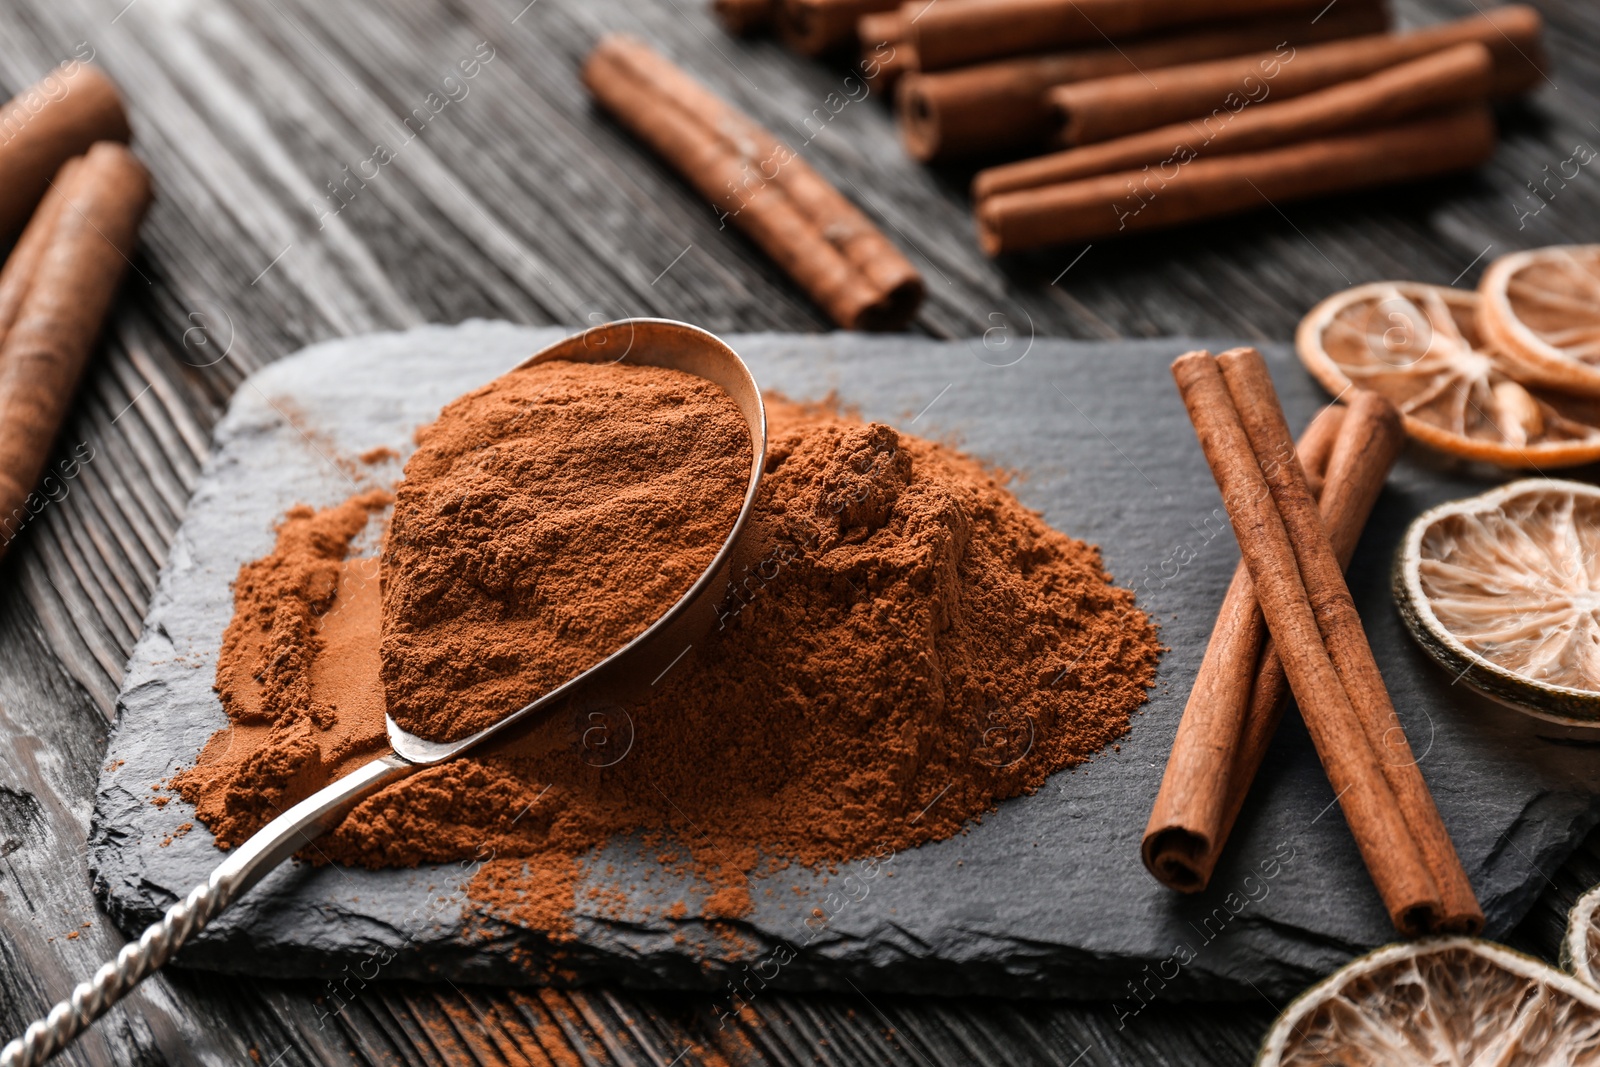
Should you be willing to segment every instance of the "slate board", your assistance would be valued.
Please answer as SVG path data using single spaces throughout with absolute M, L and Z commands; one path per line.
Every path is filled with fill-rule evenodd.
M 1021 472 L 1017 493 L 1062 531 L 1101 544 L 1109 570 L 1159 619 L 1167 646 L 1156 691 L 1120 747 L 1002 807 L 969 834 L 899 854 L 875 873 L 855 864 L 856 881 L 786 870 L 772 898 L 753 885 L 756 909 L 730 942 L 693 917 L 626 922 L 578 913 L 578 944 L 562 946 L 560 965 L 570 980 L 717 989 L 787 944 L 793 961 L 762 968 L 772 987 L 1118 998 L 1118 1014 L 1131 1017 L 1145 998 L 1284 998 L 1354 954 L 1393 936 L 1297 716 L 1287 717 L 1209 892 L 1189 899 L 1163 890 L 1140 866 L 1137 846 L 1185 698 L 1238 553 L 1166 367 L 1191 341 L 1081 343 L 998 335 L 948 343 L 907 337 L 763 334 L 728 337 L 764 387 L 808 399 L 834 392 L 866 414 L 927 436 L 956 439 L 968 452 Z M 273 523 L 297 501 L 326 507 L 352 492 L 351 471 L 329 460 L 384 444 L 408 452 L 413 431 L 449 399 L 504 370 L 565 331 L 474 321 L 321 343 L 256 373 L 237 392 L 177 538 L 124 679 L 118 723 L 97 794 L 90 846 L 96 888 L 116 922 L 132 935 L 201 880 L 221 857 L 203 826 L 171 838 L 194 814 L 181 800 L 153 807 L 150 786 L 194 757 L 225 718 L 211 685 L 220 635 L 231 611 L 229 584 L 239 565 L 270 550 Z M 1352 566 L 1352 587 L 1401 717 L 1489 919 L 1490 936 L 1508 932 L 1598 816 L 1596 738 L 1535 721 L 1476 698 L 1425 659 L 1406 636 L 1387 592 L 1389 558 L 1407 521 L 1429 505 L 1484 489 L 1483 479 L 1412 454 L 1395 470 Z M 460 867 L 372 871 L 295 864 L 277 871 L 182 951 L 188 967 L 279 976 L 445 977 L 460 981 L 542 981 L 543 934 L 506 925 L 466 936 Z M 1284 345 L 1266 349 L 1293 426 L 1301 427 L 1323 398 Z M 649 860 L 623 843 L 607 850 L 624 883 Z M 682 895 L 669 884 L 656 901 Z

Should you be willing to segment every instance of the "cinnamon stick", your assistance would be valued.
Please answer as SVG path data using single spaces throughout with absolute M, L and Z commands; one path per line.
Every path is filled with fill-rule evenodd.
M 712 7 L 713 13 L 726 32 L 733 36 L 752 36 L 770 29 L 774 21 L 775 0 L 713 0 Z
M 1195 893 L 1205 888 L 1281 718 L 1289 692 L 1286 676 L 1267 632 L 1244 561 L 1240 561 L 1226 595 L 1184 712 L 1142 843 L 1142 859 L 1155 878 L 1175 890 Z M 1312 421 L 1297 447 L 1298 458 L 1319 501 L 1320 511 L 1341 567 L 1348 567 L 1362 528 L 1405 441 L 1402 422 L 1393 405 L 1374 392 L 1355 391 L 1349 409 L 1331 404 Z
M 37 272 L 39 264 L 48 250 L 61 212 L 66 204 L 64 191 L 72 186 L 83 159 L 79 157 L 67 161 L 60 169 L 0 270 L 0 347 L 16 320 Z
M 991 0 L 929 3 L 925 0 L 909 0 L 901 7 L 911 22 L 911 39 L 918 50 L 922 70 L 940 70 L 994 59 L 1125 39 L 1180 26 L 1291 11 L 1305 12 L 1309 20 L 1324 6 L 1302 0 Z
M 872 223 L 793 151 L 642 42 L 619 34 L 603 37 L 585 62 L 582 77 L 591 94 L 625 127 L 647 144 L 720 210 L 722 219 L 741 229 L 803 287 L 837 324 L 850 329 L 899 329 L 912 317 L 921 301 L 924 283 L 915 269 Z
M 1181 152 L 1159 166 L 995 195 L 981 201 L 975 210 L 980 245 L 990 256 L 1060 243 L 1093 239 L 1224 216 L 1321 195 L 1363 189 L 1439 175 L 1476 166 L 1494 153 L 1495 129 L 1488 109 L 1482 105 L 1374 130 L 1336 135 L 1267 150 L 1185 161 Z
M 1281 442 L 1251 436 L 1219 363 L 1206 352 L 1192 352 L 1174 361 L 1173 372 L 1233 526 L 1263 614 L 1309 732 L 1365 864 L 1397 930 L 1412 937 L 1442 928 L 1446 911 L 1443 892 L 1412 832 L 1412 827 L 1367 736 L 1322 637 L 1312 599 L 1300 569 L 1299 548 L 1280 510 L 1280 497 L 1292 494 L 1273 487 L 1288 482 L 1307 500 L 1311 498 L 1285 428 Z M 1314 532 L 1328 546 L 1319 521 Z
M 32 514 L 28 504 L 134 248 L 138 226 L 151 198 L 148 174 L 131 152 L 121 144 L 103 141 L 63 167 L 0 275 L 0 312 L 7 315 L 0 350 L 0 554 Z
M 899 85 L 896 100 L 901 136 L 909 154 L 922 162 L 1019 149 L 1046 142 L 1057 124 L 1047 90 L 1056 85 L 1269 50 L 1286 41 L 1298 45 L 1379 32 L 1388 26 L 1387 12 L 1380 2 L 1350 3 L 1345 0 L 1314 22 L 1305 12 L 1242 21 L 1112 45 L 1003 60 L 947 71 L 908 73 Z
M 1441 894 L 1443 910 L 1432 929 L 1455 933 L 1476 933 L 1482 929 L 1484 917 L 1395 711 L 1316 504 L 1293 462 L 1265 468 L 1266 480 L 1293 547 L 1295 557 L 1328 653 L 1365 734 L 1366 742 L 1378 760 Z M 1241 348 L 1222 353 L 1216 360 L 1257 458 L 1274 455 L 1290 438 L 1265 361 L 1255 349 Z M 1280 655 L 1288 655 L 1280 642 Z
M 85 153 L 95 141 L 129 141 L 130 129 L 120 96 L 111 81 L 94 66 L 75 60 L 62 65 L 0 108 L 0 241 L 11 237 L 22 226 L 45 193 L 53 176 L 68 159 Z
M 857 43 L 857 25 L 862 16 L 899 8 L 900 0 L 778 0 L 778 22 L 784 40 L 794 50 L 808 56 L 820 56 Z
M 1493 63 L 1486 47 L 1471 41 L 1358 78 L 1299 96 L 1220 114 L 1200 123 L 1186 122 L 984 170 L 973 179 L 973 195 L 977 200 L 1003 193 L 1158 165 L 1182 148 L 1197 157 L 1266 149 L 1358 129 L 1373 129 L 1422 114 L 1487 100 Z
M 1491 90 L 1497 96 L 1525 91 L 1542 79 L 1541 17 L 1531 8 L 1519 5 L 1495 9 L 1484 14 L 1401 33 L 1374 35 L 1295 48 L 1290 46 L 1241 57 L 1168 67 L 1149 74 L 1121 75 L 1055 87 L 1047 92 L 1060 124 L 1056 140 L 1063 147 L 1093 143 L 1189 119 L 1238 111 L 1273 100 L 1280 100 L 1353 79 L 1458 44 L 1476 42 L 1489 49 L 1495 65 Z

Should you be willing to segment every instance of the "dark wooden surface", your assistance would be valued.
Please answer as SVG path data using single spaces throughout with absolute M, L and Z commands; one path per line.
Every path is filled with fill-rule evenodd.
M 1530 197 L 1578 144 L 1600 144 L 1600 14 L 1582 0 L 1540 0 L 1556 65 L 1549 85 L 1502 115 L 1506 143 L 1480 174 L 1430 186 L 1264 210 L 1250 218 L 994 265 L 979 256 L 967 220 L 963 172 L 918 170 L 901 157 L 880 100 L 861 100 L 846 71 L 798 60 L 769 43 L 726 40 L 695 0 L 404 0 L 359 5 L 323 0 L 12 0 L 0 9 L 0 86 L 15 91 L 87 43 L 124 89 L 160 194 L 123 297 L 58 448 L 90 444 L 96 457 L 15 544 L 0 570 L 0 1029 L 11 1035 L 115 951 L 122 939 L 95 908 L 83 845 L 119 677 L 219 412 L 244 374 L 307 343 L 332 336 L 475 316 L 576 325 L 625 315 L 662 314 L 720 329 L 825 329 L 815 309 L 706 207 L 590 108 L 574 76 L 578 60 L 600 29 L 629 28 L 651 39 L 792 141 L 893 236 L 926 273 L 931 294 L 916 328 L 941 337 L 1002 329 L 1062 336 L 1229 335 L 1285 340 L 1311 302 L 1342 286 L 1393 276 L 1470 286 L 1493 255 L 1538 243 L 1600 240 L 1600 176 L 1591 167 Z M 148 982 L 70 1052 L 71 1063 L 480 1064 L 862 1063 L 1245 1064 L 1277 1006 L 1155 1004 L 1124 1031 L 1104 1004 L 939 1002 L 895 998 L 761 996 L 751 1019 L 722 1025 L 704 998 L 592 990 L 565 993 L 372 983 L 342 1011 L 313 984 L 245 980 L 172 970 Z M 1592 840 L 1556 877 L 1515 940 L 1549 956 L 1568 901 L 1600 877 L 1600 847 Z M 336 215 L 328 191 L 382 142 L 394 156 Z M 1472 12 L 1473 0 L 1406 0 L 1404 22 Z M 465 90 L 442 83 L 483 41 L 494 53 Z M 401 120 L 448 87 L 456 97 L 407 131 Z

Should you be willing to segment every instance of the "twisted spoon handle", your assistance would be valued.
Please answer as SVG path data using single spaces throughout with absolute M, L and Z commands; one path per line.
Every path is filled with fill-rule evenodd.
M 351 807 L 374 792 L 422 768 L 388 753 L 333 783 L 278 816 L 252 836 L 160 920 L 147 928 L 136 942 L 125 944 L 114 961 L 103 964 L 92 978 L 75 987 L 69 998 L 56 1004 L 44 1019 L 37 1020 L 0 1052 L 0 1067 L 37 1067 L 50 1059 L 142 980 L 165 964 L 192 935 L 202 928 L 287 857 L 337 823 Z

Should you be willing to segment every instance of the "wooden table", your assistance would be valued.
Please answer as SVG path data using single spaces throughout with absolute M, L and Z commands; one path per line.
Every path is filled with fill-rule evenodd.
M 1579 0 L 1541 0 L 1556 68 L 1550 85 L 1502 115 L 1507 141 L 1481 173 L 1428 186 L 1295 206 L 1172 234 L 1065 248 L 997 266 L 980 257 L 970 231 L 962 172 L 920 170 L 903 158 L 880 100 L 827 101 L 861 95 L 845 70 L 802 61 L 770 43 L 727 40 L 695 0 L 405 0 L 361 5 L 322 0 L 12 0 L 0 10 L 0 81 L 9 92 L 35 80 L 84 42 L 124 89 L 160 194 L 105 342 L 59 445 L 62 455 L 86 442 L 95 458 L 14 545 L 0 570 L 0 1028 L 13 1035 L 123 942 L 94 901 L 84 844 L 119 678 L 220 411 L 244 374 L 324 337 L 480 316 L 577 325 L 628 315 L 666 315 L 720 330 L 821 330 L 827 323 L 775 269 L 588 104 L 574 70 L 599 30 L 626 27 L 663 47 L 786 137 L 899 240 L 930 281 L 918 328 L 940 337 L 1004 330 L 1081 337 L 1189 335 L 1285 339 L 1313 301 L 1349 284 L 1392 277 L 1471 285 L 1493 255 L 1536 244 L 1600 239 L 1600 173 L 1544 183 L 1579 144 L 1600 143 L 1600 10 Z M 173 969 L 146 983 L 70 1052 L 78 1063 L 878 1063 L 1243 1064 L 1279 1005 L 1154 1005 L 1123 1031 L 1106 1004 L 946 1002 L 891 997 L 762 995 L 749 1018 L 722 1026 L 704 997 L 598 989 L 563 991 L 371 984 L 337 1017 L 317 983 L 228 978 Z M 1600 877 L 1600 845 L 1593 839 L 1557 874 L 1515 940 L 1548 957 L 1571 898 Z M 1472 12 L 1474 0 L 1405 0 L 1404 22 Z M 393 157 L 366 181 L 351 176 L 380 145 Z

